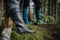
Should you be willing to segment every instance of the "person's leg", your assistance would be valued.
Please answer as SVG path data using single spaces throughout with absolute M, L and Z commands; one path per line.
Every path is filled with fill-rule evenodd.
M 24 0 L 23 9 L 23 19 L 26 24 L 29 24 L 28 15 L 28 11 L 29 1 L 31 0 Z
M 40 0 L 33 0 L 35 4 L 36 8 L 35 6 L 35 11 L 37 22 L 39 22 L 41 18 L 40 13 L 41 15 L 40 4 Z
M 19 6 L 19 2 L 16 0 L 11 0 L 9 4 L 9 8 L 11 15 L 11 17 L 14 23 L 16 24 L 18 31 L 19 33 L 21 31 L 20 28 L 25 32 L 28 33 L 33 33 L 34 31 L 33 30 L 29 30 L 24 23 L 23 19 L 22 14 L 20 11 Z
M 24 0 L 20 0 L 20 4 L 19 5 L 21 11 L 23 8 Z

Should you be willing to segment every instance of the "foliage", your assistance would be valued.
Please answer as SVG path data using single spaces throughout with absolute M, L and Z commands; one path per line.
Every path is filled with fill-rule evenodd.
M 12 34 L 11 36 L 15 39 L 13 40 L 45 40 L 45 38 L 48 38 L 48 32 L 43 28 L 38 27 L 40 26 L 28 25 L 27 24 L 28 28 L 32 29 L 31 28 L 36 31 L 34 34 L 23 34 L 23 35 L 16 33 L 13 29 Z
M 40 13 L 41 21 L 40 19 L 38 24 L 55 24 L 56 22 L 55 18 L 52 16 L 41 14 Z M 35 21 L 33 22 L 36 22 L 36 19 L 35 18 L 31 20 Z

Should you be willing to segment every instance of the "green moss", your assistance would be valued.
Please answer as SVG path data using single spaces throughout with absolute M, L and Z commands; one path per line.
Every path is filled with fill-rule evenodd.
M 39 26 L 29 25 L 26 26 L 29 28 L 31 28 L 36 31 L 34 34 L 25 34 L 21 35 L 17 33 L 13 30 L 12 33 L 12 37 L 16 40 L 46 40 L 44 39 L 48 37 L 48 33 L 47 32 L 44 28 L 40 28 Z

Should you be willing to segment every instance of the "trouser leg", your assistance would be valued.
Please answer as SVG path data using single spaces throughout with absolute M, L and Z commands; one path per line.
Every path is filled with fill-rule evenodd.
M 26 24 L 28 24 L 29 23 L 28 18 L 28 12 L 29 0 L 24 0 L 23 9 L 23 19 Z
M 37 22 L 41 19 L 40 13 L 41 15 L 40 4 L 40 0 L 33 0 L 36 7 L 35 6 L 35 11 Z
M 20 4 L 19 5 L 21 11 L 22 9 L 22 7 L 24 3 L 24 0 L 20 0 Z

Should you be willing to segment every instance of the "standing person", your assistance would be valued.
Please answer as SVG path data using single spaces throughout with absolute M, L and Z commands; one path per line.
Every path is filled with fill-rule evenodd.
M 31 0 L 19 0 L 24 2 L 23 7 L 23 19 L 26 24 L 29 24 L 28 17 L 28 11 L 29 1 Z M 35 5 L 35 11 L 37 22 L 40 22 L 41 17 L 40 16 L 41 13 L 40 10 L 41 12 L 40 7 L 40 0 L 33 0 L 33 1 Z
M 6 18 L 12 17 L 11 18 L 15 24 L 17 29 L 17 32 L 20 33 L 34 33 L 34 31 L 33 30 L 29 30 L 24 23 L 24 22 L 22 18 L 22 13 L 20 12 L 19 5 L 19 1 L 17 0 L 4 0 L 4 4 L 6 5 L 4 5 L 6 10 L 5 15 Z M 2 31 L 3 40 L 10 40 L 11 28 L 9 27 L 8 29 L 4 28 L 6 29 Z M 22 29 L 22 30 L 21 31 L 21 29 Z M 9 33 L 8 34 L 8 32 L 9 32 Z

